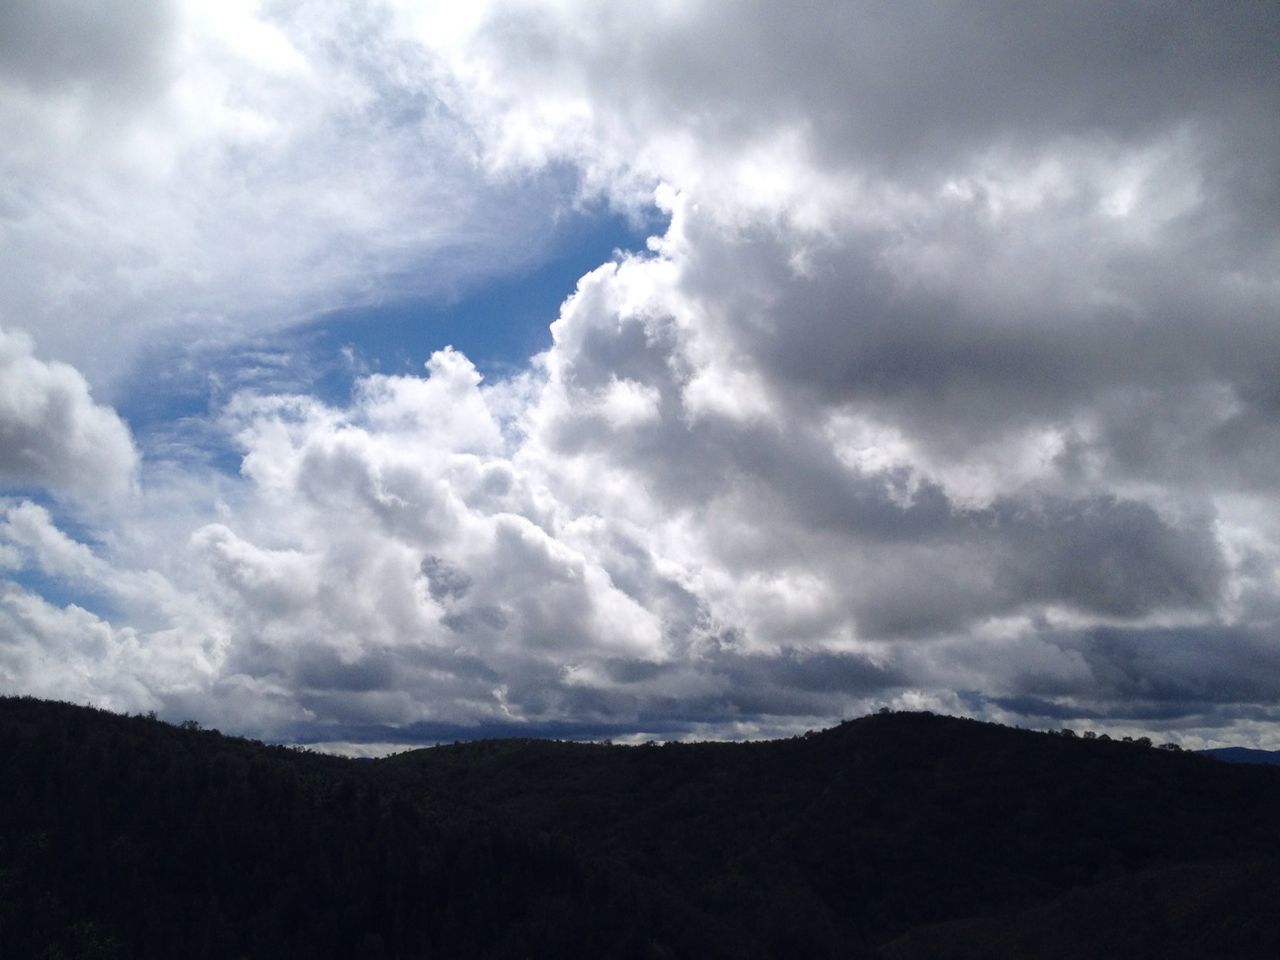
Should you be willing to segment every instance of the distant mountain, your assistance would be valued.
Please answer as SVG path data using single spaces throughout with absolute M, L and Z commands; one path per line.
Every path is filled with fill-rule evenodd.
M 1206 749 L 1198 752 L 1219 760 L 1231 763 L 1280 765 L 1280 751 L 1272 751 L 1240 747 Z
M 627 747 L 530 740 L 478 741 L 359 763 L 59 703 L 0 698 L 0 958 L 371 958 L 883 958 L 1056 957 L 1279 957 L 1280 771 L 1121 742 L 1041 734 L 926 714 L 875 715 L 792 740 Z

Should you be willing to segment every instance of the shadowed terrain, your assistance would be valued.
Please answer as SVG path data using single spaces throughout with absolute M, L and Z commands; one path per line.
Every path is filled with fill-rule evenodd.
M 0 955 L 7 958 L 494 957 L 1092 957 L 1273 957 L 1280 954 L 1280 923 L 1272 906 L 1280 888 L 1280 771 L 1131 743 L 1043 734 L 927 714 L 881 714 L 787 741 L 622 746 L 494 739 L 425 749 L 371 762 L 333 758 L 66 704 L 0 698 Z

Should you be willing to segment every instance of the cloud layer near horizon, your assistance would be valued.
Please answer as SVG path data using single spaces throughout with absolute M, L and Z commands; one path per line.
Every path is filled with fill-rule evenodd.
M 835 4 L 802 16 L 767 3 L 658 5 L 655 9 L 504 2 L 462 17 L 388 4 L 355 20 L 338 5 L 298 4 L 271 18 L 247 4 L 227 15 L 261 42 L 225 61 L 214 25 L 163 4 L 89 59 L 62 33 L 42 61 L 0 46 L 0 109 L 40 120 L 6 156 L 5 250 L 12 250 L 0 320 L 118 393 L 156 331 L 247 339 L 406 282 L 406 270 L 473 278 L 502 261 L 514 235 L 533 237 L 556 202 L 546 184 L 572 169 L 583 193 L 635 211 L 656 200 L 671 219 L 662 235 L 583 276 L 554 320 L 552 347 L 511 378 L 485 383 L 465 355 L 441 345 L 421 375 L 365 375 L 346 404 L 262 389 L 226 399 L 205 425 L 237 446 L 239 477 L 176 459 L 142 475 L 127 430 L 71 367 L 39 359 L 26 339 L 7 336 L 0 436 L 49 435 L 40 463 L 6 444 L 4 481 L 46 488 L 59 509 L 15 496 L 4 503 L 0 564 L 73 585 L 97 604 L 56 603 L 17 578 L 0 592 L 0 681 L 6 689 L 185 715 L 264 736 L 390 740 L 467 727 L 740 735 L 797 729 L 890 702 L 1037 723 L 1183 731 L 1190 744 L 1235 736 L 1275 745 L 1280 460 L 1279 15 L 1273 6 L 1039 5 Z M 99 73 L 120 86 L 125 132 L 98 130 Z M 175 106 L 195 88 L 230 126 L 184 126 Z M 199 161 L 191 177 L 126 167 L 166 151 Z M 82 477 L 100 472 L 119 488 L 114 503 L 89 505 Z M 81 184 L 80 137 L 106 143 L 108 158 Z M 179 226 L 163 219 L 175 201 L 214 209 Z M 58 527 L 61 513 L 90 528 L 78 541 Z M 281 221 L 276 205 L 315 211 L 300 223 Z M 37 17 L 16 26 L 34 36 L 54 28 Z M 64 397 L 61 421 L 34 400 Z

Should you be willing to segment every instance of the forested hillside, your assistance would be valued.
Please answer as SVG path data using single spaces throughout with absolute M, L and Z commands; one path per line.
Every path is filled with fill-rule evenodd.
M 614 746 L 527 740 L 484 741 L 420 750 L 372 762 L 327 757 L 65 704 L 0 699 L 0 958 L 70 958 L 781 957 L 1272 957 L 1280 955 L 1280 926 L 1273 905 L 1280 890 L 1280 771 L 1121 742 L 1040 734 L 926 714 L 875 715 L 798 739 L 757 743 Z

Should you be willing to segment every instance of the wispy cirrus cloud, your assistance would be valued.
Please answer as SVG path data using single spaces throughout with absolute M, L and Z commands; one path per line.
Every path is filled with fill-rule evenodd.
M 485 178 L 477 168 L 475 137 L 440 99 L 440 69 L 423 45 L 396 39 L 383 6 L 217 4 L 156 0 L 113 12 L 69 0 L 53 5 L 19 5 L 6 13 L 0 57 L 0 120 L 11 133 L 0 161 L 0 245 L 5 263 L 0 279 L 0 321 L 26 330 L 44 351 L 76 365 L 101 388 L 123 397 L 148 360 L 172 361 L 177 346 L 225 347 L 307 321 L 320 311 L 421 294 L 449 297 L 482 277 L 540 257 L 544 233 L 573 187 L 548 174 L 529 186 Z

